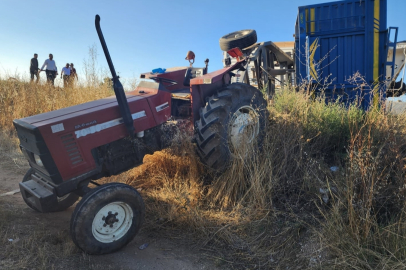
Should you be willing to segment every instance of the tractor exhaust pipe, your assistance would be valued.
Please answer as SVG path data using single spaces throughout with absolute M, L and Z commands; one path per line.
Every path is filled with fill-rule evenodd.
M 95 25 L 102 47 L 112 75 L 113 85 L 114 90 L 119 107 L 120 112 L 124 123 L 127 129 L 130 136 L 134 139 L 135 128 L 134 130 L 133 120 L 126 97 L 123 87 L 117 75 L 114 67 L 103 35 L 101 30 L 100 23 L 100 16 L 96 14 L 95 21 Z

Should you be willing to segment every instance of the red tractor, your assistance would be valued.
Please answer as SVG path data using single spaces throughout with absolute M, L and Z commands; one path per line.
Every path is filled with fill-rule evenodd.
M 248 58 L 238 48 L 228 52 L 239 60 L 236 63 L 214 72 L 208 73 L 208 59 L 204 68 L 189 67 L 169 69 L 162 73 L 145 73 L 140 76 L 151 81 L 142 81 L 134 91 L 125 93 L 113 66 L 100 26 L 100 17 L 96 15 L 96 27 L 113 79 L 115 96 L 13 121 L 20 141 L 20 147 L 31 167 L 20 184 L 21 193 L 28 206 L 39 212 L 51 212 L 65 210 L 82 197 L 75 209 L 71 218 L 70 229 L 72 239 L 77 246 L 89 254 L 101 254 L 113 252 L 128 244 L 134 237 L 142 225 L 145 213 L 143 200 L 135 189 L 122 183 L 112 183 L 100 185 L 93 181 L 103 177 L 115 175 L 141 164 L 144 156 L 167 147 L 168 143 L 168 135 L 165 128 L 169 119 L 187 117 L 194 125 L 195 141 L 198 153 L 205 164 L 219 172 L 225 169 L 241 144 L 253 144 L 261 141 L 268 114 L 267 103 L 258 89 L 244 83 L 230 83 L 235 70 L 243 70 L 247 65 Z M 256 41 L 250 34 L 249 45 L 245 37 L 240 45 L 236 36 L 230 38 L 233 47 L 253 45 Z M 89 183 L 97 184 L 97 188 L 89 189 Z M 189 53 L 187 58 L 193 60 L 193 54 Z

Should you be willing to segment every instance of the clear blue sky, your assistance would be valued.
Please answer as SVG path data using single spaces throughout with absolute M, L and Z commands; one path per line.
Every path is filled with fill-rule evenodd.
M 327 2 L 322 0 L 266 0 L 260 1 L 224 0 L 210 1 L 170 0 L 114 0 L 59 1 L 43 0 L 0 0 L 0 76 L 18 74 L 28 76 L 29 62 L 34 53 L 38 53 L 40 66 L 48 56 L 52 52 L 59 70 L 68 62 L 74 62 L 79 74 L 83 72 L 83 60 L 88 57 L 88 48 L 96 43 L 98 51 L 98 61 L 100 66 L 107 66 L 94 26 L 95 14 L 101 15 L 101 26 L 115 66 L 121 77 L 138 77 L 140 72 L 146 72 L 159 67 L 164 68 L 188 65 L 184 59 L 188 50 L 194 51 L 196 55 L 196 66 L 203 66 L 206 58 L 210 59 L 209 70 L 213 71 L 222 67 L 222 56 L 218 41 L 220 37 L 233 31 L 244 29 L 256 29 L 259 41 L 293 41 L 294 28 L 297 14 L 297 6 Z M 406 0 L 388 0 L 388 26 L 399 26 L 399 40 L 406 40 Z

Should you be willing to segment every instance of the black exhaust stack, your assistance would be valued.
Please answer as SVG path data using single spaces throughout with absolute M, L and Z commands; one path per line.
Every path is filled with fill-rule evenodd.
M 131 114 L 129 107 L 123 87 L 116 73 L 105 41 L 100 27 L 100 16 L 96 14 L 95 20 L 95 24 L 98 35 L 107 61 L 113 78 L 113 84 L 114 90 L 119 107 L 121 115 L 122 115 L 123 121 L 131 137 L 134 137 L 134 133 L 135 131 Z

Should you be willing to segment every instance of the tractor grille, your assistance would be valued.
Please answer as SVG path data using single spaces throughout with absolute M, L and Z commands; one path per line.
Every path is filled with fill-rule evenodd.
M 79 149 L 79 148 L 73 135 L 74 134 L 69 134 L 61 137 L 63 145 L 64 145 L 66 151 L 71 164 L 75 166 L 80 164 L 84 161 Z

